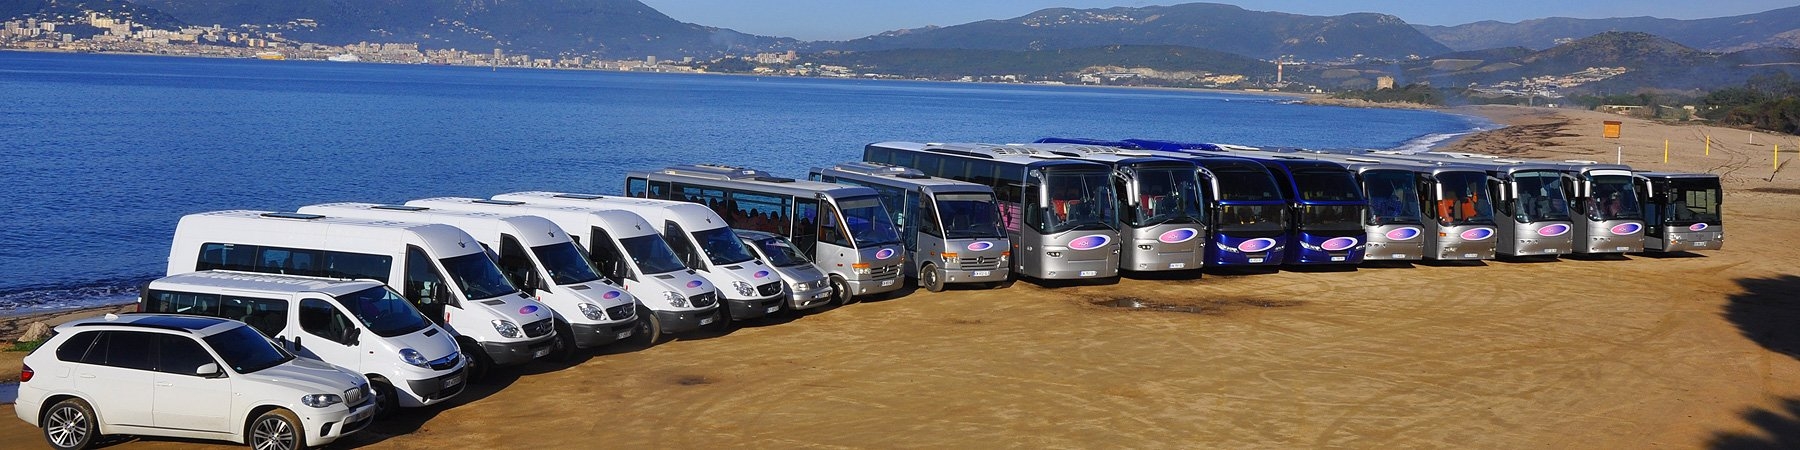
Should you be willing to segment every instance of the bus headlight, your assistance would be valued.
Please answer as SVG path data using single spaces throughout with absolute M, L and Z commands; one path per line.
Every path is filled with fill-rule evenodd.
M 853 273 L 857 275 L 868 275 L 871 273 L 870 269 L 870 265 L 867 263 L 853 263 L 852 265 Z
M 1222 242 L 1215 243 L 1219 250 L 1231 253 L 1243 253 L 1234 246 L 1228 245 Z
M 584 316 L 591 320 L 601 320 L 605 318 L 605 314 L 602 308 L 597 305 L 590 303 L 579 303 L 578 308 Z
M 678 293 L 673 291 L 664 291 L 663 293 L 666 300 L 674 307 L 687 307 L 688 305 L 687 299 L 682 296 Z
M 960 268 L 960 259 L 958 253 L 950 252 L 943 252 L 941 255 L 944 268 L 949 269 L 955 269 Z
M 754 287 L 747 283 L 742 281 L 733 281 L 732 285 L 739 294 L 743 296 L 754 296 L 755 292 Z
M 502 337 L 511 338 L 516 338 L 523 337 L 520 328 L 514 323 L 510 321 L 497 319 L 491 321 L 492 326 Z

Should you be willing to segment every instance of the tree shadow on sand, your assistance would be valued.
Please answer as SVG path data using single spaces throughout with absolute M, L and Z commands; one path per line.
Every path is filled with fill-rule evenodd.
M 1800 359 L 1800 294 L 1800 276 L 1783 275 L 1769 278 L 1749 278 L 1736 280 L 1745 292 L 1731 296 L 1722 315 L 1736 326 L 1743 336 L 1771 351 Z M 1760 433 L 1716 433 L 1708 443 L 1708 448 L 1724 450 L 1753 449 L 1789 449 L 1800 448 L 1800 399 L 1786 397 L 1776 409 L 1751 408 L 1739 413 L 1744 421 L 1756 427 Z

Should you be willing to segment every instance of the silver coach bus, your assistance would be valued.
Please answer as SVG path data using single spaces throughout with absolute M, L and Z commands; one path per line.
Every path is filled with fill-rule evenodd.
M 1570 202 L 1562 169 L 1555 165 L 1512 160 L 1424 155 L 1377 151 L 1370 155 L 1431 163 L 1440 162 L 1482 170 L 1496 181 L 1489 183 L 1489 196 L 1497 201 L 1495 217 L 1498 238 L 1496 254 L 1512 256 L 1554 256 L 1570 253 L 1574 246 L 1574 226 L 1571 215 Z
M 1117 277 L 1120 243 L 1109 166 L 1065 157 L 1023 145 L 967 144 L 929 144 L 910 142 L 881 142 L 865 146 L 863 160 L 914 168 L 927 175 L 980 184 L 992 188 L 1001 208 L 1001 223 L 1010 238 L 1014 274 L 1040 279 L 1088 279 Z
M 1628 166 L 1624 165 L 1572 160 L 1550 163 L 1562 168 L 1572 188 L 1570 193 L 1573 203 L 1575 253 L 1594 254 L 1643 252 L 1645 245 L 1645 219 L 1642 206 L 1636 191 L 1637 179 Z
M 809 173 L 809 180 L 866 187 L 878 191 L 899 229 L 908 257 L 904 266 L 906 276 L 917 280 L 919 286 L 933 292 L 942 291 L 947 283 L 991 283 L 994 287 L 1005 283 L 1010 272 L 1010 241 L 1001 225 L 999 211 L 992 188 L 978 184 L 928 176 L 915 169 L 882 163 L 852 162 L 825 168 L 813 168 Z
M 728 166 L 700 164 L 675 166 L 652 172 L 628 172 L 625 189 L 628 196 L 692 202 L 708 206 L 720 215 L 731 227 L 774 233 L 788 238 L 822 270 L 829 274 L 834 297 L 839 304 L 849 303 L 857 296 L 889 292 L 900 288 L 899 276 L 904 262 L 900 238 L 891 216 L 873 189 L 776 177 L 757 170 Z
M 1722 190 L 1719 176 L 1711 174 L 1655 172 L 1637 172 L 1639 198 L 1643 199 L 1646 226 L 1644 251 L 1658 253 L 1704 250 L 1720 250 L 1725 236 L 1722 221 Z
M 1338 162 L 1357 172 L 1370 202 L 1370 212 L 1365 221 L 1371 247 L 1365 259 L 1390 259 L 1478 260 L 1495 258 L 1497 249 L 1497 227 L 1492 194 L 1499 180 L 1490 178 L 1485 171 L 1464 165 L 1324 152 L 1302 151 L 1295 154 Z M 1398 249 L 1418 249 L 1419 257 L 1401 258 Z
M 1121 242 L 1121 270 L 1158 271 L 1200 269 L 1203 261 L 1202 250 L 1208 242 L 1203 190 L 1198 175 L 1198 168 L 1194 162 L 1175 158 L 1156 157 L 1144 152 L 1127 151 L 1108 146 L 1058 143 L 1038 143 L 1030 146 L 1050 153 L 1111 165 L 1113 189 L 1119 214 Z

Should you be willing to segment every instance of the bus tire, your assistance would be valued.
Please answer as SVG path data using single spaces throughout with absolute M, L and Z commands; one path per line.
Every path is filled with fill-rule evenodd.
M 854 301 L 854 297 L 846 280 L 837 275 L 830 275 L 830 282 L 834 303 L 841 306 L 850 304 Z
M 928 262 L 923 265 L 919 270 L 919 276 L 918 281 L 920 286 L 931 292 L 942 292 L 945 288 L 942 278 L 936 265 Z
M 559 319 L 554 321 L 554 324 L 557 335 L 554 339 L 551 350 L 547 356 L 550 360 L 558 362 L 566 362 L 572 359 L 578 348 L 575 342 L 575 337 L 571 325 Z
M 662 342 L 660 322 L 654 312 L 639 304 L 637 308 L 637 321 L 634 327 L 633 344 L 641 348 L 647 348 Z
M 469 380 L 477 380 L 484 379 L 494 366 L 492 360 L 481 347 L 468 338 L 458 339 L 459 346 L 466 361 L 465 370 Z

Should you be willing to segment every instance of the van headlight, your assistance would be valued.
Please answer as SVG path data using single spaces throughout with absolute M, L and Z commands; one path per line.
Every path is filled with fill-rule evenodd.
M 605 314 L 602 308 L 597 305 L 590 303 L 580 303 L 577 305 L 581 313 L 590 320 L 601 320 L 605 318 Z
M 665 298 L 673 307 L 684 308 L 688 306 L 687 299 L 682 296 L 678 293 L 673 291 L 664 291 L 663 293 Z
M 749 284 L 742 281 L 733 281 L 732 285 L 741 296 L 751 296 L 755 295 L 755 289 Z
M 492 326 L 502 337 L 511 338 L 518 338 L 523 336 L 518 325 L 510 321 L 497 319 L 491 321 Z
M 404 362 L 417 367 L 425 368 L 429 368 L 429 360 L 423 356 L 420 352 L 410 348 L 403 348 L 398 352 Z
M 310 394 L 301 397 L 301 403 L 307 406 L 317 408 L 323 408 L 338 404 L 343 402 L 342 397 L 335 394 Z

